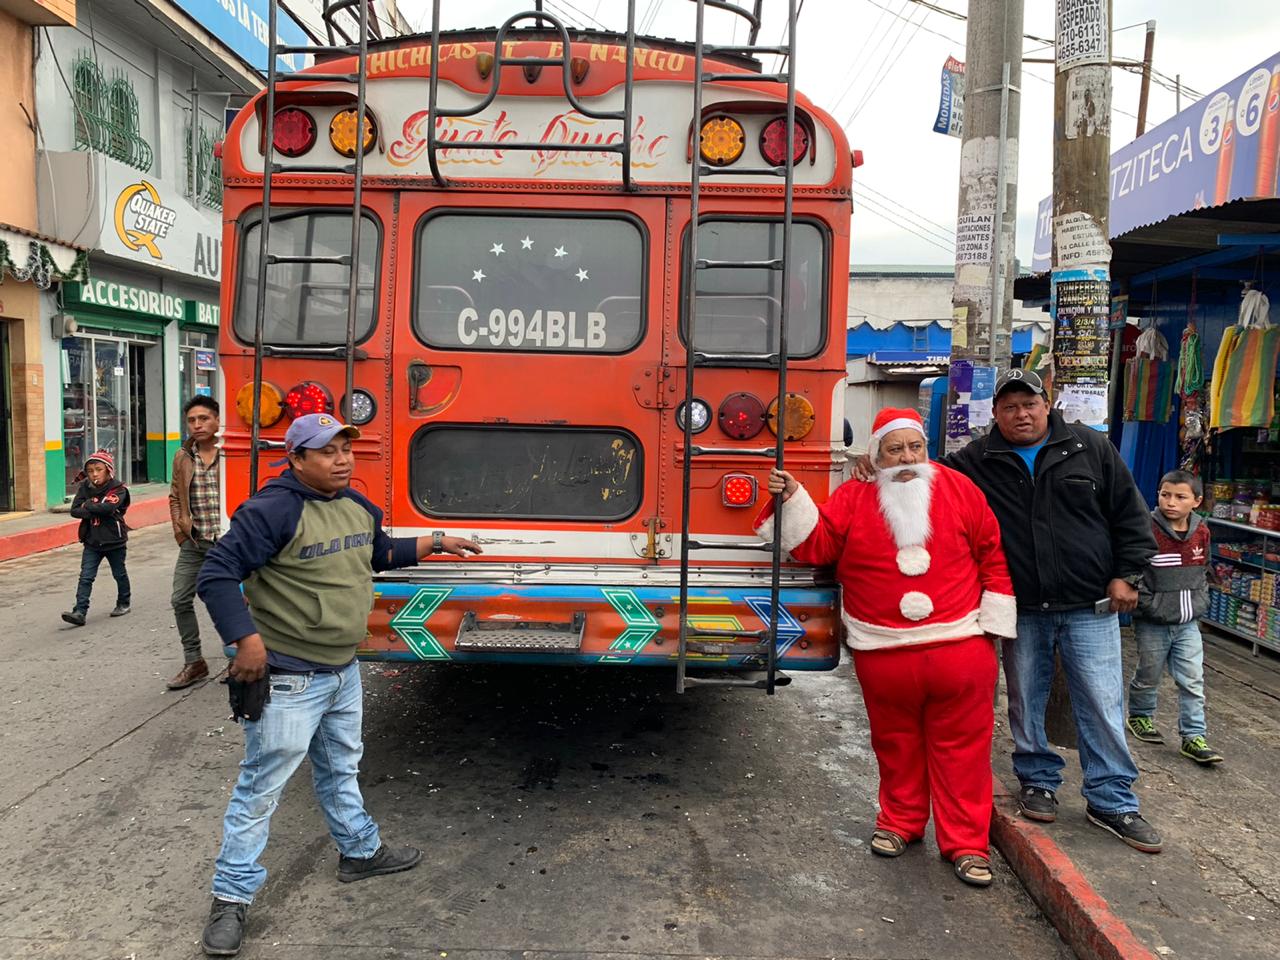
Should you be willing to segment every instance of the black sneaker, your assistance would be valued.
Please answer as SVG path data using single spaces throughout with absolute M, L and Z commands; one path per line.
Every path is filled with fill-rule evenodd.
M 1127 718 L 1126 725 L 1131 734 L 1141 741 L 1156 744 L 1164 744 L 1164 739 L 1151 717 L 1147 716 L 1134 715 Z
M 129 614 L 131 611 L 131 607 L 129 603 L 118 603 L 115 608 L 111 611 L 110 616 L 113 617 L 120 617 Z
M 1029 786 L 1024 786 L 1020 792 L 1019 799 L 1020 811 L 1024 817 L 1039 822 L 1050 823 L 1056 821 L 1056 810 L 1058 803 L 1054 792 L 1044 788 Z
M 74 609 L 61 614 L 61 619 L 70 624 L 76 626 L 83 626 L 86 622 L 86 612 L 78 609 Z
M 350 858 L 340 855 L 338 878 L 340 882 L 352 882 L 371 877 L 409 870 L 416 866 L 421 858 L 421 851 L 412 847 L 403 847 L 393 848 L 383 843 L 372 857 L 365 859 Z
M 221 957 L 235 956 L 241 950 L 248 905 L 220 899 L 215 897 L 212 902 L 210 916 L 202 935 L 202 946 L 206 955 Z
M 1209 765 L 1223 762 L 1224 758 L 1216 751 L 1209 747 L 1204 737 L 1200 735 L 1183 740 L 1180 753 L 1184 756 L 1200 764 Z
M 1158 832 L 1138 812 L 1132 812 L 1109 814 L 1098 811 L 1091 807 L 1086 807 L 1086 813 L 1088 820 L 1113 834 L 1131 847 L 1146 853 L 1159 853 L 1162 849 L 1162 840 Z

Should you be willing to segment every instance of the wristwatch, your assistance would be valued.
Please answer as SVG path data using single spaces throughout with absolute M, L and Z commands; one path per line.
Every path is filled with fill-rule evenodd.
M 445 535 L 443 531 L 436 530 L 432 534 L 432 553 L 436 554 L 444 552 L 443 539 Z

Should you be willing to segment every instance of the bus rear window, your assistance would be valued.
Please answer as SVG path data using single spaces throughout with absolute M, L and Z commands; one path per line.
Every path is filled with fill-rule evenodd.
M 690 271 L 687 233 L 684 255 L 686 285 L 691 274 L 697 277 L 697 349 L 712 353 L 769 353 L 777 350 L 781 297 L 782 271 L 753 268 L 718 268 Z M 824 234 L 815 224 L 797 221 L 793 221 L 788 355 L 792 358 L 812 357 L 822 350 L 825 340 L 826 268 Z M 782 222 L 703 220 L 698 230 L 698 260 L 723 261 L 758 261 L 782 258 Z M 681 336 L 688 341 L 687 293 L 682 295 Z
M 340 264 L 278 263 L 268 266 L 263 342 L 275 345 L 335 345 L 347 342 L 349 267 Z M 270 253 L 279 256 L 339 256 L 351 254 L 352 217 L 344 212 L 309 211 L 273 216 L 269 236 Z M 364 214 L 361 223 L 355 341 L 360 343 L 370 335 L 374 325 L 380 236 L 372 215 Z M 248 224 L 242 231 L 239 287 L 237 292 L 234 330 L 241 342 L 254 342 L 261 221 Z
M 415 503 L 425 514 L 442 517 L 607 521 L 621 520 L 636 512 L 642 497 L 642 464 L 638 441 L 626 432 L 595 428 L 550 428 L 501 425 L 469 426 L 442 425 L 424 428 L 411 441 L 410 484 Z
M 419 230 L 415 279 L 414 328 L 429 347 L 492 351 L 618 353 L 632 349 L 642 337 L 644 325 L 645 242 L 640 227 L 634 220 L 612 217 L 523 216 L 449 213 L 428 218 Z

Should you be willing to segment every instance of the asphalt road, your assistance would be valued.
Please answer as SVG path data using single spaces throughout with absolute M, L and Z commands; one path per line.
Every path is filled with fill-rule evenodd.
M 423 847 L 424 862 L 413 872 L 347 885 L 336 882 L 336 853 L 311 796 L 308 771 L 296 775 L 273 821 L 266 886 L 251 910 L 244 958 L 633 958 L 638 957 L 1067 958 L 1071 955 L 1001 861 L 991 890 L 965 888 L 929 843 L 892 862 L 872 857 L 866 844 L 875 812 L 876 772 L 861 704 L 846 665 L 833 674 L 803 676 L 777 696 L 701 689 L 679 698 L 668 672 L 370 665 L 366 666 L 364 794 L 387 839 Z M 240 729 L 228 721 L 224 688 L 212 681 L 177 695 L 163 689 L 181 659 L 167 599 L 174 547 L 166 530 L 136 532 L 129 551 L 135 613 L 108 620 L 114 589 L 104 564 L 88 627 L 68 628 L 57 617 L 72 602 L 79 547 L 0 564 L 0 753 L 0 957 L 136 960 L 197 957 L 222 814 L 242 747 Z

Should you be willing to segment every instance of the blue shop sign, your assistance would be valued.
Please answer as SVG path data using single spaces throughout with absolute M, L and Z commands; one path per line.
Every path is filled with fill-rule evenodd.
M 266 74 L 269 39 L 269 0 L 174 0 L 177 4 L 244 61 L 260 73 Z M 278 13 L 278 43 L 298 46 L 307 45 L 310 41 L 303 29 L 291 15 L 280 9 Z M 304 54 L 277 57 L 277 70 L 292 71 L 306 66 L 309 59 Z

